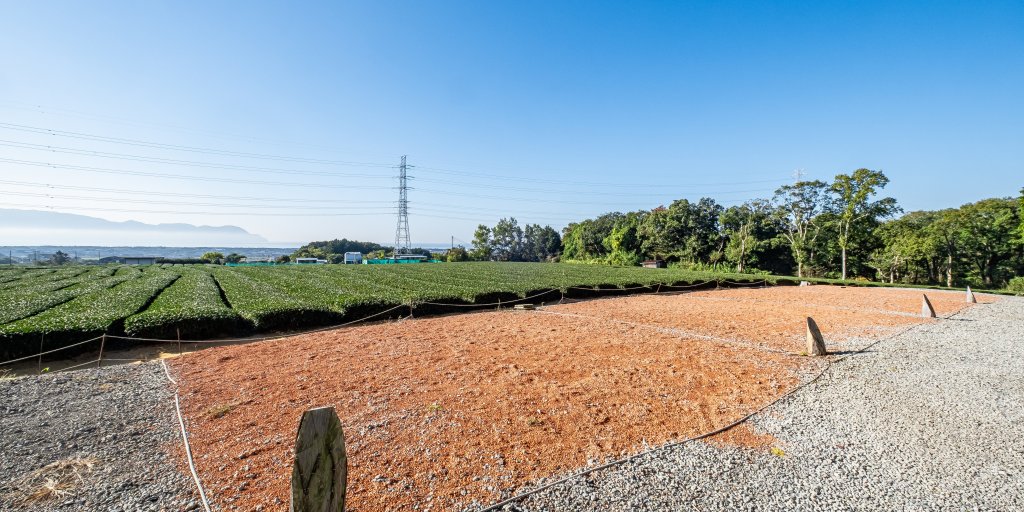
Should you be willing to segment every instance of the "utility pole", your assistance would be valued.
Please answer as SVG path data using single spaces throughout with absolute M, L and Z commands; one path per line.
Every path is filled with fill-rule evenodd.
M 411 245 L 408 218 L 407 176 L 407 170 L 406 155 L 401 156 L 401 163 L 399 167 L 399 191 L 398 218 L 396 230 L 394 251 L 393 258 L 397 259 L 399 254 L 408 254 Z
M 794 180 L 794 184 L 799 183 L 804 175 L 806 175 L 806 172 L 802 169 L 797 169 L 793 171 Z

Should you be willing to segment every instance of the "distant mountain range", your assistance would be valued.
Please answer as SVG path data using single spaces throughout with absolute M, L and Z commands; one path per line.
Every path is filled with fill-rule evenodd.
M 184 223 L 150 224 L 134 221 L 117 222 L 83 215 L 35 210 L 0 209 L 0 245 L 12 246 L 37 245 L 47 245 L 162 246 L 185 247 L 208 246 L 256 246 L 269 244 L 267 239 L 236 226 L 198 226 Z

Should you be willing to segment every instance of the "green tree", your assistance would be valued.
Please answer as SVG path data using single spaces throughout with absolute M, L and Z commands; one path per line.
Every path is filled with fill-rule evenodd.
M 491 230 L 486 225 L 480 224 L 475 231 L 472 244 L 473 248 L 470 252 L 471 259 L 478 261 L 487 261 L 491 259 L 493 250 L 492 251 Z
M 1020 196 L 1018 199 L 1018 216 L 1020 219 L 1020 223 L 1018 229 L 1018 241 L 1024 246 L 1024 187 L 1020 191 Z
M 924 227 L 925 233 L 935 241 L 938 250 L 943 260 L 942 269 L 945 276 L 945 284 L 949 287 L 953 286 L 957 263 L 959 258 L 958 253 L 962 232 L 960 225 L 962 216 L 959 209 L 946 209 L 934 213 L 934 220 Z
M 642 240 L 641 246 L 645 255 L 690 263 L 709 261 L 712 254 L 720 247 L 720 236 L 718 228 L 718 219 L 724 209 L 710 198 L 702 198 L 696 204 L 685 199 L 676 200 L 667 208 L 658 208 L 646 216 L 638 228 L 638 236 Z
M 791 185 L 785 185 L 776 190 L 773 198 L 776 214 L 785 224 L 786 228 L 783 235 L 788 242 L 797 265 L 797 276 L 803 277 L 807 262 L 813 259 L 818 238 L 824 226 L 820 216 L 832 209 L 829 185 L 819 180 L 801 181 Z
M 1000 269 L 1003 263 L 1011 264 L 1015 253 L 1014 235 L 1020 224 L 1016 201 L 1008 199 L 987 199 L 960 207 L 959 237 L 962 255 L 969 261 L 976 271 L 981 282 L 987 286 L 995 286 L 1008 278 L 1009 269 Z
M 606 262 L 613 265 L 630 266 L 638 265 L 642 259 L 641 252 L 641 240 L 639 236 L 639 227 L 647 213 L 640 211 L 628 213 L 617 221 L 612 230 L 602 243 L 607 251 Z
M 237 263 L 241 261 L 244 257 L 243 255 L 236 253 L 231 253 L 224 258 L 225 263 Z
M 523 242 L 524 234 L 522 229 L 514 217 L 500 219 L 491 231 L 492 249 L 492 257 L 498 261 L 523 261 Z
M 445 259 L 449 262 L 461 262 L 470 260 L 469 254 L 465 247 L 460 245 L 450 249 L 447 253 Z
M 831 187 L 834 197 L 836 209 L 836 239 L 841 251 L 841 279 L 847 279 L 847 256 L 852 232 L 870 225 L 869 220 L 889 217 L 900 211 L 894 198 L 885 198 L 871 202 L 871 198 L 888 184 L 889 180 L 882 172 L 861 168 L 849 175 L 841 174 L 836 176 Z
M 210 251 L 203 254 L 203 255 L 199 258 L 209 263 L 220 264 L 224 259 L 224 255 L 219 252 L 214 252 Z
M 943 243 L 940 237 L 935 236 L 932 228 L 941 216 L 941 212 L 911 212 L 899 218 L 883 223 L 874 231 L 874 235 L 882 241 L 882 246 L 873 251 L 867 264 L 876 269 L 880 279 L 892 283 L 899 281 L 913 283 L 931 282 L 941 278 L 938 262 L 942 260 Z
M 49 263 L 53 265 L 64 265 L 72 260 L 68 254 L 58 250 L 49 258 Z
M 536 261 L 541 262 L 550 260 L 559 255 L 561 250 L 561 238 L 556 230 L 549 226 L 541 226 L 537 224 L 528 224 L 523 230 L 522 259 L 526 261 Z
M 562 240 L 564 248 L 562 255 L 567 259 L 583 261 L 599 259 L 603 259 L 608 254 L 608 249 L 603 242 L 611 233 L 614 227 L 626 216 L 619 212 L 610 212 L 593 219 L 589 219 L 576 223 L 569 224 L 563 232 Z
M 764 250 L 769 247 L 781 232 L 778 221 L 772 214 L 772 206 L 767 200 L 757 199 L 738 206 L 734 206 L 724 210 L 720 218 L 721 227 L 727 239 L 725 254 L 727 260 L 735 265 L 737 272 L 743 272 L 748 269 L 747 262 L 758 262 Z

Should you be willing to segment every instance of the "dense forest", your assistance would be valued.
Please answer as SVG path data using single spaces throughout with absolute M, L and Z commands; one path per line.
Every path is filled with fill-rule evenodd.
M 449 256 L 449 260 L 556 261 L 635 266 L 644 260 L 659 259 L 676 266 L 814 277 L 875 280 L 893 283 L 934 284 L 950 286 L 971 285 L 989 288 L 1003 287 L 1015 276 L 1024 276 L 1024 189 L 1018 198 L 992 198 L 945 210 L 904 212 L 892 197 L 879 197 L 890 180 L 880 171 L 859 169 L 849 174 L 838 174 L 831 183 L 819 180 L 798 182 L 780 187 L 771 198 L 757 199 L 726 208 L 709 197 L 692 202 L 684 198 L 648 211 L 613 212 L 570 224 L 560 234 L 549 226 L 528 225 L 522 229 L 514 218 L 500 220 L 493 228 L 479 225 L 470 251 L 458 247 Z

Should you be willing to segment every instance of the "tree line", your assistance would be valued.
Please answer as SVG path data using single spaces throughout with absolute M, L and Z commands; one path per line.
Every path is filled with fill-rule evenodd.
M 663 260 L 674 266 L 813 277 L 878 280 L 893 283 L 992 286 L 1004 286 L 1015 276 L 1024 276 L 1024 188 L 1018 198 L 991 198 L 948 210 L 904 212 L 893 197 L 879 197 L 889 181 L 882 171 L 861 168 L 847 174 L 837 174 L 831 182 L 816 180 L 800 181 L 778 188 L 770 198 L 756 199 L 727 208 L 708 197 L 694 202 L 683 198 L 651 210 L 612 212 L 567 225 L 560 234 L 550 226 L 528 225 L 522 229 L 514 218 L 502 219 L 492 228 L 481 224 L 475 232 L 472 249 L 457 248 L 449 253 L 449 260 L 560 261 L 635 266 L 646 260 Z

